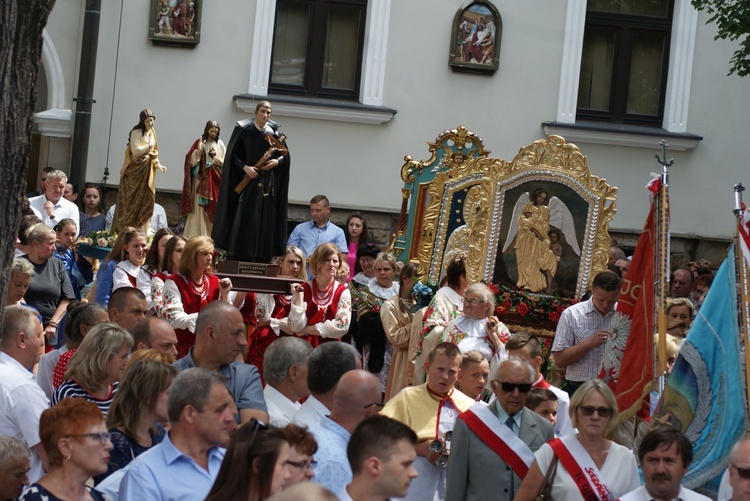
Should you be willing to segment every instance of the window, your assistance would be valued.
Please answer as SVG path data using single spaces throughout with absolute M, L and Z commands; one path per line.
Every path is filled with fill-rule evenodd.
M 360 81 L 366 21 L 367 0 L 278 0 L 275 17 L 271 68 L 268 89 L 274 93 L 337 99 L 359 100 Z
M 577 101 L 576 119 L 661 126 L 663 121 L 668 69 L 674 0 L 589 0 L 587 4 Z

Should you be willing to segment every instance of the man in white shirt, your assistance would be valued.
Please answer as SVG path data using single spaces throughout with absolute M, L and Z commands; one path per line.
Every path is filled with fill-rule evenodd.
M 47 459 L 39 435 L 39 420 L 42 412 L 49 407 L 49 401 L 34 379 L 30 370 L 39 360 L 39 350 L 44 344 L 44 331 L 35 311 L 25 306 L 13 305 L 5 307 L 0 335 L 0 409 L 0 435 L 8 435 L 23 440 L 31 450 L 31 468 L 29 472 L 29 481 L 33 483 L 39 480 L 44 474 Z
M 154 205 L 154 210 L 150 222 L 150 226 L 154 233 L 160 229 L 168 227 L 168 219 L 164 208 L 160 204 L 156 203 Z M 116 208 L 116 204 L 113 204 L 108 210 L 106 216 L 106 230 L 111 230 L 112 225 Z
M 620 501 L 670 501 L 674 500 L 689 501 L 709 501 L 708 497 L 699 494 L 682 486 L 681 482 L 688 469 L 693 458 L 693 450 L 691 442 L 681 431 L 670 428 L 662 427 L 651 431 L 646 434 L 638 449 L 638 455 L 643 471 L 644 485 L 622 496 Z
M 276 427 L 283 427 L 292 422 L 294 416 L 301 406 L 298 400 L 308 397 L 310 393 L 307 383 L 308 365 L 308 359 L 313 349 L 308 341 L 295 337 L 283 337 L 274 341 L 265 351 L 263 364 L 266 387 L 263 391 L 269 415 L 269 424 Z
M 362 369 L 362 364 L 359 355 L 354 347 L 348 344 L 339 342 L 328 342 L 320 345 L 312 351 L 309 358 L 307 380 L 310 396 L 300 408 L 294 416 L 293 423 L 311 428 L 319 423 L 324 416 L 328 416 L 333 405 L 334 393 L 339 380 L 344 373 L 356 369 Z
M 48 226 L 53 228 L 63 219 L 68 218 L 73 219 L 76 225 L 76 231 L 80 230 L 79 211 L 77 206 L 63 197 L 64 191 L 67 180 L 67 176 L 63 171 L 55 170 L 48 173 L 46 180 L 44 194 L 34 197 L 29 200 L 30 206 L 41 213 L 43 222 Z

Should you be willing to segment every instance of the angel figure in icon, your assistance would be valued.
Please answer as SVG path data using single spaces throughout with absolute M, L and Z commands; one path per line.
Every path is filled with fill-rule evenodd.
M 515 246 L 518 274 L 517 287 L 521 290 L 551 294 L 553 290 L 553 282 L 562 252 L 561 235 L 579 257 L 580 249 L 578 244 L 573 216 L 563 201 L 554 196 L 550 198 L 548 192 L 543 188 L 537 188 L 530 193 L 524 192 L 515 204 L 508 235 L 502 252 L 508 251 L 515 239 Z

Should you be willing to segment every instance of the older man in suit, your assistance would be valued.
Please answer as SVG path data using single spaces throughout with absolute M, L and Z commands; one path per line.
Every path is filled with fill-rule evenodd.
M 500 364 L 491 383 L 497 400 L 488 406 L 480 402 L 459 416 L 453 432 L 451 456 L 448 467 L 446 499 L 453 501 L 464 500 L 469 501 L 490 499 L 511 501 L 534 459 L 533 452 L 555 436 L 550 423 L 525 407 L 526 397 L 536 377 L 536 371 L 525 361 L 511 357 Z

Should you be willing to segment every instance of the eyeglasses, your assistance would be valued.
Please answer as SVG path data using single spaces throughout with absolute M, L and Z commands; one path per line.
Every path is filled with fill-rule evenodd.
M 731 464 L 732 467 L 736 469 L 740 478 L 745 479 L 750 479 L 750 468 L 741 468 L 733 464 Z
M 606 418 L 612 416 L 612 409 L 607 407 L 582 406 L 578 408 L 584 416 L 592 416 L 596 411 L 600 417 Z
M 382 402 L 368 404 L 363 407 L 363 409 L 367 409 L 374 406 L 381 410 L 386 406 L 385 402 L 380 401 Z
M 286 464 L 294 467 L 304 471 L 308 469 L 313 469 L 317 466 L 318 462 L 314 460 L 308 461 L 303 461 L 295 462 L 287 459 Z
M 493 380 L 493 384 L 500 384 L 503 392 L 511 393 L 517 389 L 521 393 L 528 393 L 532 387 L 532 383 L 519 383 L 521 384 L 506 382 L 502 382 L 497 380 Z
M 479 304 L 483 304 L 486 302 L 485 301 L 478 299 L 471 299 L 469 300 L 464 300 L 464 305 L 475 306 Z
M 80 434 L 70 435 L 67 437 L 76 438 L 84 437 L 89 438 L 97 438 L 102 445 L 106 444 L 107 440 L 110 440 L 111 436 L 110 432 L 100 432 L 98 433 L 94 433 Z

